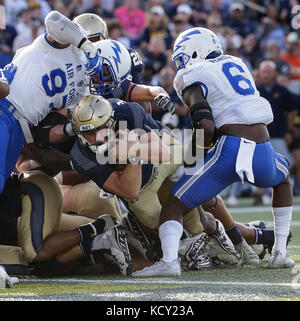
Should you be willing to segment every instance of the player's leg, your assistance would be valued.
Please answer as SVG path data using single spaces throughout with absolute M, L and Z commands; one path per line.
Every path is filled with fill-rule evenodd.
M 60 190 L 56 181 L 51 177 L 42 172 L 37 171 L 29 174 L 24 174 L 21 180 L 20 187 L 22 195 L 22 213 L 18 222 L 18 243 L 23 249 L 26 259 L 30 262 L 32 262 L 42 249 L 43 240 L 50 234 L 57 229 L 60 223 L 62 200 Z
M 205 156 L 204 163 L 200 162 L 193 168 L 189 169 L 173 187 L 171 191 L 171 195 L 166 203 L 161 210 L 159 232 L 163 254 L 163 258 L 160 262 L 160 266 L 156 265 L 134 273 L 133 276 L 146 276 L 157 275 L 156 272 L 163 273 L 159 270 L 165 270 L 165 275 L 170 271 L 170 275 L 179 275 L 175 268 L 172 267 L 176 265 L 176 259 L 178 256 L 178 247 L 183 228 L 182 225 L 184 215 L 193 209 L 211 199 L 227 186 L 238 180 L 238 176 L 235 172 L 234 155 L 239 150 L 237 145 L 234 151 L 226 142 L 226 138 L 224 135 L 217 143 L 213 149 Z
M 216 197 L 209 201 L 203 204 L 203 208 L 207 211 L 211 213 L 217 219 L 221 221 L 224 227 L 227 234 L 234 245 L 236 250 L 240 253 L 244 264 L 259 264 L 259 258 L 252 248 L 248 244 L 255 244 L 255 236 L 256 236 L 254 228 L 238 223 L 234 221 L 223 200 L 218 194 Z M 248 241 L 251 240 L 251 243 Z
M 290 230 L 290 224 L 292 216 L 293 204 L 293 197 L 291 185 L 289 177 L 289 166 L 286 158 L 279 154 L 275 153 L 270 143 L 265 143 L 263 144 L 258 144 L 255 151 L 253 159 L 253 173 L 254 171 L 256 185 L 263 187 L 268 187 L 273 186 L 273 192 L 272 209 L 274 221 L 274 225 L 275 241 L 272 252 L 272 256 L 269 262 L 270 267 L 290 267 L 294 265 L 294 261 L 289 258 L 286 249 L 287 240 Z
M 117 220 L 122 217 L 122 212 L 119 205 L 118 200 L 116 196 L 106 199 L 100 197 L 100 189 L 92 180 L 87 182 L 83 183 L 72 186 L 71 190 L 66 195 L 68 200 L 68 204 L 64 203 L 64 206 L 67 211 L 85 215 L 94 219 L 95 219 L 101 215 L 106 214 L 112 215 Z

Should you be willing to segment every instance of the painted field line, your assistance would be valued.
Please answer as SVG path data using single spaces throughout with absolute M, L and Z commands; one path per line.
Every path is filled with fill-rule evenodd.
M 251 207 L 236 207 L 232 208 L 230 207 L 228 208 L 231 214 L 236 214 L 251 213 L 266 212 L 270 212 L 271 214 L 272 208 L 271 206 L 253 206 Z M 296 205 L 292 207 L 294 211 L 300 211 L 300 205 Z
M 145 280 L 141 279 L 129 280 L 93 280 L 69 278 L 65 279 L 21 279 L 20 277 L 20 282 L 35 283 L 33 282 L 40 283 L 46 282 L 68 283 L 79 283 L 102 284 L 107 284 L 111 283 L 115 284 L 140 284 L 169 285 L 167 284 L 176 285 L 196 285 L 194 284 L 201 285 L 233 285 L 254 286 L 282 286 L 289 287 L 300 288 L 300 283 L 290 283 L 256 282 L 237 282 L 215 281 L 202 281 L 198 280 L 190 281 L 163 280 Z
M 300 227 L 300 221 L 291 221 L 291 222 L 290 226 L 293 227 Z M 267 228 L 273 227 L 274 223 L 273 221 L 264 221 L 266 224 Z

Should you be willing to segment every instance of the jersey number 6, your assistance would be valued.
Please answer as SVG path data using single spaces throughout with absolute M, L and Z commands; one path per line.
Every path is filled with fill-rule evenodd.
M 245 72 L 243 68 L 239 65 L 235 63 L 231 62 L 228 62 L 223 64 L 222 70 L 229 82 L 232 87 L 238 94 L 243 95 L 249 95 L 254 94 L 255 91 L 249 79 L 240 74 L 233 75 L 230 71 L 231 67 L 237 69 L 240 73 Z M 245 86 L 241 87 L 241 82 L 246 83 L 246 88 L 244 88 Z

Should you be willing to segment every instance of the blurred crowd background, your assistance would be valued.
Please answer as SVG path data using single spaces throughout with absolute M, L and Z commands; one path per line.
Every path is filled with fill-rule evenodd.
M 143 0 L 23 0 L 0 0 L 6 11 L 6 29 L 0 29 L 0 64 L 1 68 L 11 61 L 18 48 L 31 44 L 36 37 L 45 32 L 44 17 L 53 9 L 72 19 L 79 14 L 87 12 L 94 13 L 106 20 L 110 38 L 120 41 L 128 48 L 134 48 L 139 52 L 144 63 L 142 79 L 145 84 L 159 85 L 165 88 L 170 95 L 176 107 L 176 115 L 163 114 L 153 103 L 153 117 L 172 128 L 186 129 L 191 127 L 187 108 L 182 104 L 173 88 L 173 82 L 175 71 L 171 58 L 173 44 L 178 35 L 183 31 L 194 26 L 207 27 L 217 34 L 223 47 L 224 53 L 240 57 L 246 64 L 252 73 L 261 95 L 270 101 L 274 114 L 274 122 L 268 126 L 274 149 L 289 158 L 294 184 L 294 195 L 300 195 L 300 7 L 297 0 Z M 227 200 L 228 205 L 236 205 L 239 197 L 252 195 L 254 204 L 270 204 L 270 190 L 252 189 L 246 184 L 235 183 L 223 193 Z

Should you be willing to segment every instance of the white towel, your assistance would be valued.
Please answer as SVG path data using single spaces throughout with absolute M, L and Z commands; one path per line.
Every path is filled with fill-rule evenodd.
M 253 155 L 255 150 L 256 144 L 255 142 L 241 137 L 239 149 L 236 161 L 236 172 L 239 176 L 243 184 L 244 182 L 244 174 L 246 175 L 247 179 L 250 183 L 254 183 L 254 176 L 252 166 Z

